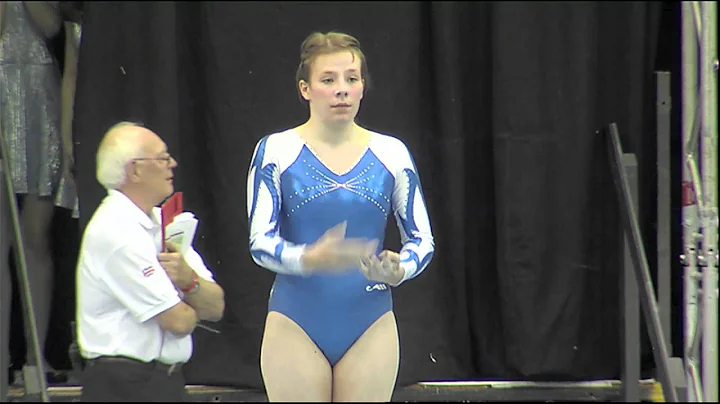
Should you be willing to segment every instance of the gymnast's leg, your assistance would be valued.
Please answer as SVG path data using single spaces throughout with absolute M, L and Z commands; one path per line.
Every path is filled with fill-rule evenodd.
M 300 401 L 313 402 L 330 402 L 332 398 L 332 370 L 323 353 L 307 335 L 304 330 L 285 315 L 272 311 L 267 315 L 261 350 L 261 371 L 269 402 L 296 402 Z
M 386 402 L 390 401 L 396 382 L 399 364 L 399 339 L 395 317 L 393 312 L 389 311 L 373 323 L 353 345 L 336 365 L 333 370 L 333 402 Z

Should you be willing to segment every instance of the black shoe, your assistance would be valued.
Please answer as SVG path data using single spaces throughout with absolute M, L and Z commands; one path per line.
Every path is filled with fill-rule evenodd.
M 53 384 L 63 384 L 67 383 L 68 379 L 68 376 L 66 372 L 59 371 L 53 370 L 54 371 L 50 371 L 46 372 L 46 380 L 48 385 Z
M 45 372 L 46 378 L 46 384 L 66 384 L 69 378 L 68 373 L 59 371 L 54 370 Z M 8 378 L 8 386 L 14 386 L 15 378 L 15 370 L 10 368 Z M 23 381 L 19 379 L 18 383 L 23 382 L 21 385 L 25 385 Z

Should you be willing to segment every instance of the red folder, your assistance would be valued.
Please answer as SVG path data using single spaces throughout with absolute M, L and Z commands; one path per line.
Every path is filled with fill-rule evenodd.
M 166 251 L 165 244 L 165 230 L 167 225 L 171 223 L 176 216 L 183 212 L 183 201 L 182 192 L 176 192 L 169 198 L 165 202 L 161 207 L 161 221 L 162 247 L 162 251 Z

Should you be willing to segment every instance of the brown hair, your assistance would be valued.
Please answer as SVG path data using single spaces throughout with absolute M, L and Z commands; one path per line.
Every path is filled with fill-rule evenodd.
M 368 90 L 370 86 L 370 79 L 366 58 L 360 47 L 359 41 L 351 35 L 340 32 L 331 32 L 326 33 L 314 32 L 307 37 L 303 42 L 301 46 L 300 63 L 297 70 L 295 84 L 301 101 L 305 101 L 297 85 L 300 80 L 309 82 L 311 65 L 315 58 L 320 55 L 328 54 L 347 50 L 360 59 L 361 63 L 361 77 L 364 82 L 364 91 Z

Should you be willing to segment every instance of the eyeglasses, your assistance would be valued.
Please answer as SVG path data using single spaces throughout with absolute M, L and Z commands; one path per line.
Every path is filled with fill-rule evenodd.
M 169 166 L 174 159 L 172 156 L 169 155 L 164 157 L 148 158 L 134 158 L 133 161 L 153 160 L 158 161 L 165 161 L 165 163 Z

